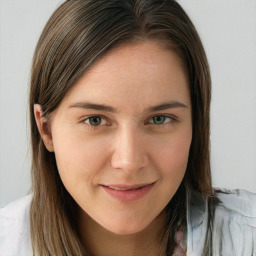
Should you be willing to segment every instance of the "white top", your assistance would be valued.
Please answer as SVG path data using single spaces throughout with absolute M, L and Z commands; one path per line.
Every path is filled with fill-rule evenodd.
M 15 201 L 10 204 L 4 208 L 0 209 L 0 256 L 33 256 L 30 237 L 30 227 L 29 214 L 32 195 L 29 195 L 25 197 Z
M 213 234 L 212 245 L 213 249 L 212 256 L 256 256 L 256 194 L 251 193 L 244 190 L 234 190 L 216 189 L 215 194 L 218 199 L 215 209 L 213 227 Z M 0 256 L 33 256 L 32 252 L 30 236 L 29 212 L 32 196 L 29 195 L 8 205 L 7 207 L 0 209 Z M 206 232 L 208 229 L 207 225 L 208 213 L 208 203 L 204 196 L 196 192 L 189 191 L 187 202 L 187 256 L 198 256 L 202 255 L 202 251 L 205 243 Z
M 212 241 L 210 241 L 212 245 L 212 256 L 256 256 L 256 194 L 254 194 L 244 190 L 237 190 L 215 189 L 215 195 L 217 199 L 215 207 L 214 218 L 212 228 Z M 206 233 L 209 228 L 207 224 L 208 218 L 208 203 L 204 196 L 194 191 L 190 191 L 187 194 L 187 221 L 188 225 L 187 230 L 187 256 L 197 256 L 202 255 L 203 249 L 206 239 Z

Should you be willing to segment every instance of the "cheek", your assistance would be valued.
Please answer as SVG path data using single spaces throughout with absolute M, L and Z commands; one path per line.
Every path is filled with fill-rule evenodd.
M 93 183 L 93 179 L 102 169 L 106 161 L 106 149 L 102 145 L 102 140 L 93 139 L 93 140 L 79 136 L 75 136 L 70 133 L 66 133 L 62 132 L 64 133 L 59 133 L 53 138 L 55 155 L 58 169 L 62 181 L 67 189 L 70 187 L 77 187 L 78 190 L 79 186 L 84 187 L 83 183 Z
M 167 139 L 157 147 L 155 149 L 155 156 L 156 154 L 155 160 L 158 170 L 161 170 L 161 175 L 166 178 L 169 178 L 174 181 L 179 180 L 181 181 L 185 173 L 187 165 L 191 140 L 191 136 L 187 135 L 188 136 L 181 136 L 169 139 Z

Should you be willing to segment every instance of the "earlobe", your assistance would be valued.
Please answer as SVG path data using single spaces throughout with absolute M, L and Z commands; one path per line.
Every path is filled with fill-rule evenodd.
M 53 142 L 52 139 L 50 122 L 47 118 L 43 116 L 43 113 L 42 108 L 40 104 L 34 104 L 34 114 L 38 130 L 47 150 L 51 152 L 54 152 Z

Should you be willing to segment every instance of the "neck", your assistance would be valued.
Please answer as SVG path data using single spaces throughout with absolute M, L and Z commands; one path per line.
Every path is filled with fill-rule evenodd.
M 87 215 L 87 214 L 83 212 L 79 214 L 79 225 L 78 229 L 80 238 L 82 243 L 86 249 L 87 253 L 91 256 L 138 256 L 142 255 L 153 256 L 160 256 L 165 254 L 164 246 L 161 248 L 161 241 L 163 226 L 164 228 L 165 218 L 164 213 L 160 214 L 150 225 L 143 230 L 139 232 L 134 234 L 124 235 L 119 235 L 111 232 L 105 229 Z

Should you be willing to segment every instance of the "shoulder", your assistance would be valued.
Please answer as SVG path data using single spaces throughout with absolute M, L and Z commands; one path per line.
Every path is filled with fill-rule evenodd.
M 32 255 L 32 251 L 30 239 L 30 227 L 29 218 L 30 206 L 32 198 L 32 194 L 25 197 L 17 200 L 11 203 L 5 207 L 0 209 L 0 255 L 12 256 L 16 255 L 27 256 Z
M 188 220 L 188 242 L 192 252 L 196 251 L 202 253 L 207 236 L 211 229 L 211 240 L 213 255 L 230 255 L 235 256 L 252 255 L 256 255 L 256 194 L 240 189 L 232 190 L 216 188 L 214 191 L 214 200 L 209 200 L 209 198 L 194 191 L 189 191 L 188 196 Z M 211 223 L 209 223 L 209 216 L 213 217 Z M 189 255 L 197 255 L 192 253 Z
M 256 218 L 256 194 L 242 189 L 231 190 L 225 189 L 216 188 L 214 194 L 218 200 L 216 204 L 216 209 L 219 210 L 225 210 L 225 212 L 239 216 L 242 216 L 252 218 Z
M 213 250 L 221 251 L 222 255 L 256 255 L 256 194 L 240 189 L 234 190 L 220 189 L 216 189 L 215 194 L 218 200 L 216 203 L 214 216 L 213 229 L 213 243 L 214 241 Z
M 234 223 L 247 226 L 248 225 L 251 227 L 256 228 L 256 194 L 240 189 L 233 190 L 221 189 L 215 189 L 215 195 L 217 199 L 215 210 L 215 220 L 217 217 L 224 220 L 227 219 L 231 222 Z

